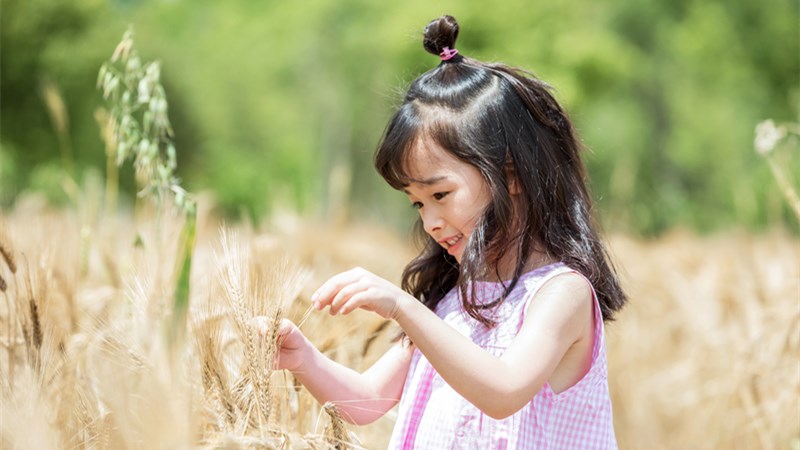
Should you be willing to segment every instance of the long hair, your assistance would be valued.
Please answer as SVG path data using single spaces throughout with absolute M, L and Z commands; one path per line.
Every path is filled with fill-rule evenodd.
M 402 104 L 389 123 L 375 155 L 375 166 L 383 178 L 397 190 L 409 185 L 407 170 L 411 150 L 420 138 L 431 140 L 460 160 L 477 168 L 487 183 L 492 198 L 468 239 L 460 264 L 423 230 L 421 220 L 416 223 L 417 235 L 424 245 L 421 253 L 406 266 L 401 286 L 431 309 L 454 287 L 459 287 L 463 307 L 469 315 L 489 327 L 494 323 L 483 311 L 502 302 L 515 286 L 535 249 L 587 276 L 595 290 L 604 320 L 612 320 L 614 313 L 627 301 L 591 216 L 592 204 L 586 183 L 586 174 L 580 155 L 582 148 L 569 117 L 552 95 L 550 86 L 529 73 L 503 64 L 485 63 L 458 54 L 417 78 L 411 85 Z M 477 303 L 474 291 L 468 294 L 468 286 L 485 276 L 498 275 L 500 258 L 509 253 L 517 255 L 513 276 L 500 297 L 489 303 Z M 439 55 L 445 47 L 454 49 L 459 27 L 453 16 L 441 16 L 425 28 L 424 47 L 428 52 Z M 511 173 L 518 188 L 520 201 L 512 201 L 507 173 Z

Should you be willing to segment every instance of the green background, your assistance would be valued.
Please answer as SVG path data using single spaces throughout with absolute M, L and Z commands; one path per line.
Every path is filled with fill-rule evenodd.
M 428 21 L 446 12 L 455 16 L 462 27 L 457 46 L 462 53 L 483 60 L 500 61 L 532 71 L 555 87 L 557 97 L 571 114 L 588 149 L 585 155 L 598 212 L 606 227 L 650 236 L 678 226 L 703 231 L 740 227 L 756 230 L 775 225 L 798 229 L 764 160 L 753 151 L 754 126 L 761 121 L 798 122 L 800 95 L 800 39 L 798 1 L 704 0 L 595 2 L 587 0 L 551 2 L 511 1 L 357 1 L 175 0 L 169 1 L 1 0 L 0 15 L 0 207 L 9 208 L 27 191 L 42 191 L 56 204 L 67 202 L 61 181 L 66 173 L 84 186 L 87 179 L 105 177 L 105 154 L 94 112 L 105 103 L 95 86 L 100 65 L 108 59 L 130 23 L 133 27 L 137 51 L 145 61 L 160 60 L 178 154 L 178 173 L 189 191 L 214 193 L 220 214 L 258 221 L 274 211 L 287 208 L 318 217 L 370 218 L 404 226 L 414 216 L 404 197 L 385 185 L 372 168 L 372 154 L 388 119 L 410 81 L 439 62 L 421 48 L 421 31 Z M 43 98 L 46 86 L 58 88 L 66 108 L 68 127 L 59 133 Z M 788 174 L 800 174 L 797 144 L 789 143 L 774 152 Z M 129 162 L 120 175 L 129 205 L 133 198 L 133 172 Z

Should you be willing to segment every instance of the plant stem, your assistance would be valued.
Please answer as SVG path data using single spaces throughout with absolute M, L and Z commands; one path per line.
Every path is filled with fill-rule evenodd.
M 185 330 L 186 319 L 189 303 L 190 279 L 192 258 L 196 234 L 196 206 L 193 204 L 187 208 L 185 216 L 186 221 L 183 227 L 179 251 L 179 255 L 178 264 L 181 266 L 175 291 L 172 322 L 169 332 L 169 339 L 171 347 L 175 348 L 176 343 L 183 337 Z
M 781 168 L 774 160 L 773 158 L 768 156 L 766 159 L 773 174 L 778 184 L 781 191 L 785 197 L 790 207 L 793 211 L 797 220 L 800 224 L 800 198 L 786 177 Z

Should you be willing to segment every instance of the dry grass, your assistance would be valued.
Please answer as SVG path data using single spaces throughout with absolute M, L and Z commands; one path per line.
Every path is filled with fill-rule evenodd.
M 638 242 L 619 235 L 612 240 L 631 296 L 631 302 L 617 322 L 608 326 L 610 381 L 614 399 L 616 426 L 621 448 L 772 449 L 798 448 L 800 444 L 800 241 L 779 231 L 758 236 L 736 233 L 700 238 L 689 233 L 675 232 L 654 242 Z
M 181 224 L 165 220 L 159 230 L 148 217 L 100 219 L 89 214 L 52 211 L 25 200 L 0 218 L 0 297 L 0 377 L 1 381 L 0 448 L 244 448 L 385 448 L 393 425 L 394 411 L 368 427 L 345 426 L 334 407 L 317 404 L 289 373 L 270 370 L 276 335 L 259 338 L 249 325 L 252 316 L 266 315 L 274 325 L 284 316 L 294 320 L 324 353 L 359 370 L 367 367 L 387 348 L 396 328 L 377 317 L 363 312 L 335 318 L 309 311 L 311 292 L 332 274 L 359 264 L 395 282 L 412 252 L 399 236 L 376 227 L 330 227 L 279 215 L 263 230 L 222 228 L 201 209 L 191 285 L 191 305 L 188 338 L 171 352 L 165 338 L 174 281 L 176 243 Z M 607 327 L 611 387 L 620 448 L 687 449 L 798 448 L 800 433 L 800 240 L 779 231 L 758 235 L 729 233 L 703 238 L 679 231 L 654 241 L 639 241 L 616 235 L 610 240 L 632 303 Z

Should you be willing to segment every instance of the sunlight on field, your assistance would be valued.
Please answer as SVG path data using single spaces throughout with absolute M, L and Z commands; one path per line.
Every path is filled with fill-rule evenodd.
M 393 425 L 393 411 L 370 426 L 337 428 L 336 414 L 318 405 L 288 374 L 269 371 L 270 341 L 256 339 L 240 326 L 252 315 L 285 316 L 302 323 L 301 328 L 324 353 L 354 368 L 364 369 L 388 347 L 397 329 L 374 315 L 359 312 L 336 318 L 309 310 L 311 292 L 329 276 L 358 264 L 396 282 L 413 251 L 402 236 L 379 226 L 332 226 L 282 214 L 257 231 L 243 224 L 224 228 L 230 238 L 223 247 L 220 224 L 201 208 L 191 284 L 191 310 L 186 338 L 172 342 L 164 336 L 173 290 L 178 223 L 168 217 L 100 217 L 89 209 L 58 213 L 28 199 L 0 218 L 2 297 L 0 304 L 0 375 L 3 379 L 0 442 L 4 448 L 350 448 L 384 448 Z M 687 232 L 673 232 L 651 242 L 613 234 L 609 244 L 631 301 L 615 322 L 607 324 L 610 381 L 619 448 L 678 449 L 796 448 L 800 430 L 800 240 L 779 230 L 761 235 L 731 232 L 703 237 Z

